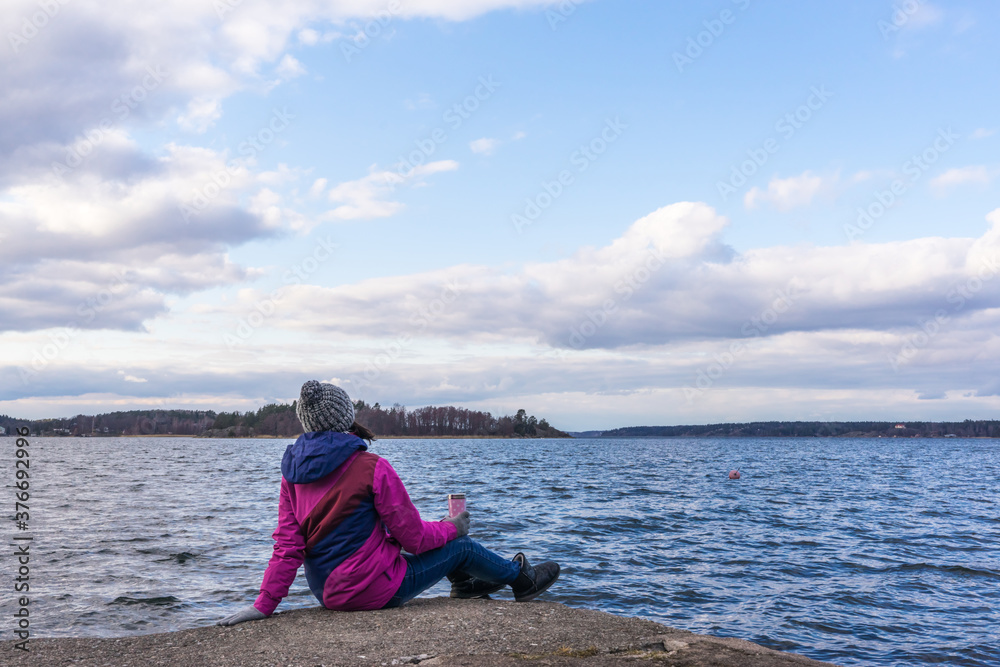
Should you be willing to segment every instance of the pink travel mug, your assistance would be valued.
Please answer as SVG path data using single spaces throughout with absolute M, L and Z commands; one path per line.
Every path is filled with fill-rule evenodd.
M 448 509 L 449 517 L 457 516 L 466 510 L 466 498 L 465 494 L 450 494 L 447 496 L 448 504 Z

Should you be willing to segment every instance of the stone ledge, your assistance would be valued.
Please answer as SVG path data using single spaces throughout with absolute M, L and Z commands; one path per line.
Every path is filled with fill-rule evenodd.
M 319 667 L 418 664 L 424 667 L 529 667 L 547 665 L 659 665 L 758 667 L 828 665 L 798 655 L 776 651 L 743 640 L 706 636 L 673 629 L 652 621 L 575 608 L 552 602 L 515 603 L 511 601 L 432 599 L 417 599 L 400 608 L 362 612 L 334 612 L 317 607 L 277 614 L 272 617 L 227 628 L 211 626 L 175 632 L 113 638 L 74 638 L 32 639 L 30 655 L 14 649 L 14 641 L 2 641 L 3 664 L 37 667 L 171 667 L 178 665 L 233 667 L 283 666 Z

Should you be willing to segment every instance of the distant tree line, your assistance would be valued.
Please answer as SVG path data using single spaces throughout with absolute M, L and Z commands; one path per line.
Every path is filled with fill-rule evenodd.
M 847 437 L 1000 437 L 1000 420 L 966 420 L 961 422 L 776 422 L 727 423 L 706 425 L 626 427 L 602 432 L 603 437 Z
M 219 412 L 213 424 L 202 434 L 211 437 L 251 437 L 258 436 L 295 437 L 304 432 L 295 412 L 296 402 L 290 405 L 277 403 L 268 404 L 255 411 L 239 412 Z
M 258 436 L 295 437 L 303 432 L 293 404 L 271 403 L 251 412 L 228 412 L 173 410 L 134 410 L 95 415 L 80 415 L 64 419 L 22 420 L 0 414 L 0 427 L 4 427 L 8 435 L 17 427 L 28 427 L 34 436 L 181 435 L 215 437 L 254 437 Z M 432 406 L 410 410 L 396 404 L 386 410 L 377 403 L 370 405 L 358 400 L 355 404 L 356 420 L 380 436 L 489 436 L 512 437 L 570 437 L 565 433 L 551 427 L 546 420 L 530 416 L 522 409 L 513 416 L 495 417 L 488 413 L 449 406 L 439 407 Z
M 568 435 L 550 426 L 547 420 L 528 415 L 524 409 L 519 409 L 514 416 L 495 417 L 490 413 L 449 406 L 441 407 L 431 406 L 410 410 L 398 404 L 383 409 L 378 402 L 370 406 L 363 401 L 355 401 L 356 420 L 380 436 L 468 436 L 531 437 L 569 437 Z
M 199 435 L 212 425 L 216 418 L 216 413 L 211 411 L 169 410 L 133 410 L 94 415 L 78 415 L 72 418 L 32 420 L 16 419 L 4 415 L 0 416 L 0 425 L 10 434 L 15 427 L 28 427 L 32 434 L 51 436 L 115 435 L 149 435 L 156 434 Z

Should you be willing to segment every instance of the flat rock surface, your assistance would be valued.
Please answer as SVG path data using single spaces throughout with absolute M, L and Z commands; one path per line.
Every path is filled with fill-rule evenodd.
M 98 667 L 137 667 L 205 665 L 232 666 L 284 666 L 399 665 L 493 667 L 548 665 L 630 665 L 738 666 L 743 667 L 827 665 L 801 656 L 771 650 L 746 641 L 693 634 L 649 621 L 547 602 L 515 603 L 511 601 L 433 599 L 417 599 L 398 609 L 358 612 L 334 612 L 319 607 L 276 614 L 270 618 L 226 628 L 211 626 L 175 632 L 115 638 L 75 638 L 31 639 L 29 653 L 14 649 L 13 641 L 0 642 L 4 665 Z

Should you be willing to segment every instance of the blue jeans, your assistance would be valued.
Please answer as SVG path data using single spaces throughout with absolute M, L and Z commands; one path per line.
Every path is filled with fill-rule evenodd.
M 514 581 L 520 573 L 520 564 L 514 561 L 508 560 L 485 548 L 475 541 L 466 536 L 448 542 L 445 546 L 416 555 L 412 554 L 404 554 L 407 564 L 407 570 L 400 587 L 384 608 L 398 607 L 426 590 L 446 576 L 455 572 L 463 572 L 478 579 L 499 584 L 508 584 Z

